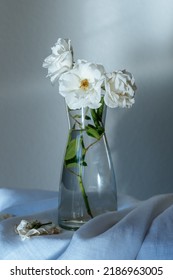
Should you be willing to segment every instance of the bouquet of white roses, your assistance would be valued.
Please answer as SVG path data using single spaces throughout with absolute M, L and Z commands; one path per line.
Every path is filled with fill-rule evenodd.
M 91 211 L 84 185 L 84 169 L 89 165 L 86 158 L 88 151 L 102 140 L 103 140 L 105 133 L 103 122 L 103 113 L 105 105 L 112 108 L 120 107 L 123 108 L 129 108 L 133 105 L 135 101 L 134 99 L 136 87 L 133 75 L 125 70 L 119 71 L 115 71 L 111 73 L 106 73 L 104 68 L 101 64 L 97 64 L 83 60 L 74 61 L 71 40 L 59 38 L 56 44 L 52 48 L 52 53 L 44 60 L 43 67 L 48 69 L 48 76 L 53 84 L 59 81 L 59 92 L 65 99 L 70 117 L 73 121 L 73 122 L 66 149 L 64 164 L 65 173 L 67 169 L 77 180 L 79 187 L 83 196 L 88 215 L 93 218 L 92 210 Z M 77 133 L 75 137 L 73 132 Z
M 134 76 L 126 70 L 119 71 L 115 71 L 111 73 L 106 73 L 104 68 L 102 65 L 82 60 L 73 61 L 73 51 L 71 43 L 71 40 L 59 38 L 56 44 L 52 48 L 52 54 L 50 55 L 44 60 L 43 67 L 48 69 L 48 76 L 53 84 L 59 81 L 59 93 L 64 97 L 68 107 L 71 109 L 78 109 L 88 107 L 94 109 L 101 107 L 101 99 L 103 96 L 104 102 L 107 106 L 112 108 L 119 107 L 123 108 L 132 106 L 135 102 L 134 97 L 136 88 Z

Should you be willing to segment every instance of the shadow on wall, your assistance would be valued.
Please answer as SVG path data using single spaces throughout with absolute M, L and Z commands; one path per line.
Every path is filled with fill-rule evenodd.
M 108 139 L 111 148 L 116 177 L 118 192 L 129 194 L 140 199 L 144 199 L 156 194 L 173 192 L 173 130 L 172 126 L 173 120 L 173 114 L 172 105 L 173 101 L 172 92 L 173 85 L 171 79 L 162 81 L 157 79 L 154 81 L 150 81 L 138 83 L 138 90 L 136 94 L 136 104 L 130 109 L 119 109 L 109 112 L 110 116 L 109 117 L 116 119 L 114 127 L 111 127 L 111 133 L 114 130 L 114 134 L 108 135 Z

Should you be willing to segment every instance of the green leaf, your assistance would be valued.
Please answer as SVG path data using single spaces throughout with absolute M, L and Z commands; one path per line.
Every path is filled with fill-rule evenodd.
M 96 127 L 99 126 L 99 119 L 97 115 L 97 113 L 95 109 L 91 109 L 91 115 L 93 119 L 94 123 Z
M 101 135 L 104 133 L 104 128 L 101 126 L 100 125 L 97 129 L 97 130 L 100 136 Z
M 71 140 L 69 143 L 68 143 L 65 156 L 65 160 L 68 160 L 74 158 L 76 154 L 76 150 L 77 144 L 76 139 Z
M 80 139 L 80 143 L 82 147 L 83 151 L 82 154 L 86 153 L 85 152 L 85 147 L 83 139 L 83 136 L 81 136 Z
M 78 160 L 75 156 L 73 159 L 65 161 L 65 167 L 68 168 L 72 168 L 79 167 L 79 165 L 86 166 L 87 166 L 87 164 L 84 160 L 84 157 L 83 157 L 79 159 Z
M 90 136 L 95 138 L 98 139 L 100 138 L 100 134 L 98 133 L 97 128 L 92 125 L 88 125 L 87 127 L 86 125 L 86 133 Z
M 102 120 L 103 111 L 104 105 L 104 97 L 102 97 L 101 100 L 101 105 L 97 110 L 97 114 L 100 121 Z
M 90 117 L 86 115 L 85 118 L 87 120 L 91 120 L 91 118 Z
M 70 161 L 70 163 L 75 162 L 79 162 L 84 159 L 86 152 L 85 146 L 84 145 L 83 136 L 80 135 L 80 136 L 72 140 L 71 139 L 69 136 L 69 141 L 66 149 L 65 160 L 66 161 Z
M 77 114 L 72 117 L 74 118 L 81 118 L 81 115 Z
M 79 165 L 75 162 L 71 162 L 64 165 L 68 168 L 73 168 L 78 166 Z

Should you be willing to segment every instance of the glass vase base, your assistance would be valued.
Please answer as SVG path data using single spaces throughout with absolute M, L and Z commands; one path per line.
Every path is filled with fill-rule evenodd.
M 68 230 L 75 231 L 80 228 L 80 227 L 86 223 L 86 221 L 78 220 L 61 220 L 61 222 L 59 222 L 59 226 L 64 229 Z

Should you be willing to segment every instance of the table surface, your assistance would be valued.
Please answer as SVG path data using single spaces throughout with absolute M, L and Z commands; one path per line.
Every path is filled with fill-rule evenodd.
M 149 259 L 173 259 L 173 194 L 165 194 L 154 196 L 144 201 L 139 201 L 132 197 L 123 195 L 118 195 L 118 210 L 114 212 L 110 212 L 96 217 L 84 225 L 75 232 L 71 231 L 63 230 L 58 234 L 34 236 L 24 240 L 14 232 L 15 225 L 19 224 L 22 219 L 30 220 L 31 219 L 36 219 L 42 222 L 51 221 L 57 225 L 58 192 L 35 190 L 9 189 L 1 188 L 0 194 L 0 258 L 2 260 L 53 260 L 57 259 L 62 260 L 112 260 L 116 259 L 120 260 Z M 14 215 L 7 219 L 3 219 L 4 214 Z

